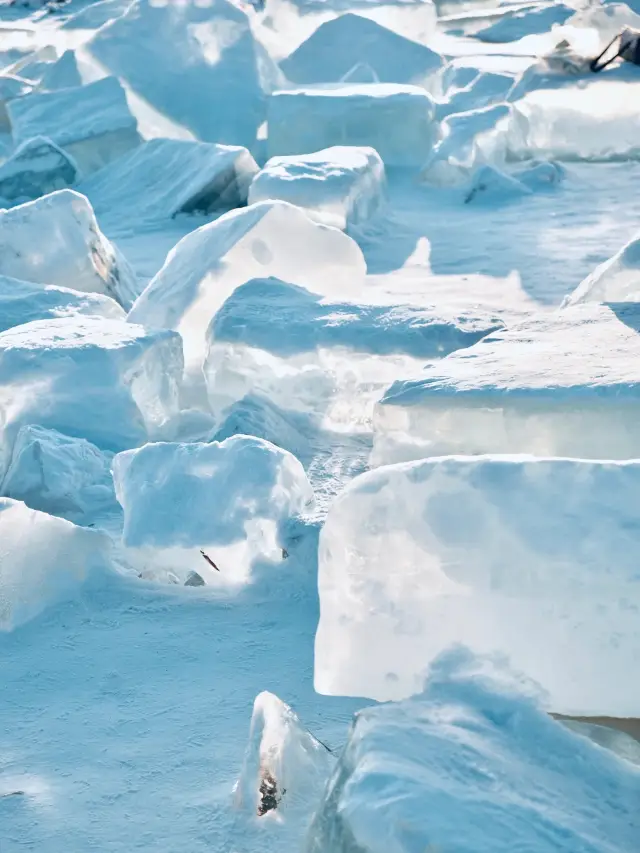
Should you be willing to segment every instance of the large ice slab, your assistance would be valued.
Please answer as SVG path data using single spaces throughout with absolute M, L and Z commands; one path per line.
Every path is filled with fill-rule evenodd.
M 282 557 L 281 526 L 310 507 L 313 501 L 313 492 L 300 462 L 289 453 L 261 439 L 247 436 L 235 436 L 219 443 L 156 443 L 119 454 L 114 458 L 113 473 L 117 497 L 124 510 L 123 544 L 126 558 L 143 576 L 165 580 L 174 576 L 183 582 L 195 570 L 208 584 L 233 585 L 249 581 L 255 560 L 281 561 Z
M 72 190 L 67 189 L 52 193 L 34 201 L 6 210 L 0 210 L 0 274 L 23 280 L 66 287 L 82 292 L 107 294 L 128 308 L 138 289 L 135 275 L 127 262 L 118 250 L 100 231 L 92 207 L 84 196 Z
M 467 112 L 488 107 L 505 100 L 508 93 L 512 90 L 514 83 L 514 74 L 494 71 L 484 71 L 476 75 L 473 79 L 458 87 L 450 87 L 436 106 L 437 118 L 442 119 L 449 115 Z
M 103 570 L 109 561 L 109 540 L 104 534 L 76 526 L 65 520 L 30 509 L 22 502 L 0 496 L 0 631 L 10 631 L 35 617 L 47 607 L 71 597 L 80 584 L 94 571 Z
M 543 3 L 522 9 L 515 7 L 508 10 L 495 22 L 489 26 L 475 33 L 475 37 L 483 41 L 493 43 L 503 43 L 516 41 L 527 36 L 546 33 L 555 26 L 561 26 L 575 13 L 576 9 L 561 2 Z
M 187 381 L 195 386 L 203 382 L 202 369 L 206 353 L 206 330 L 215 313 L 236 287 L 252 278 L 273 275 L 297 284 L 304 284 L 324 295 L 341 295 L 358 292 L 363 287 L 366 268 L 362 253 L 355 242 L 340 231 L 313 223 L 301 209 L 284 202 L 260 202 L 242 210 L 233 211 L 187 235 L 170 253 L 165 264 L 136 301 L 129 315 L 131 321 L 154 327 L 176 329 L 183 337 Z
M 52 192 L 73 186 L 79 178 L 79 170 L 74 160 L 62 149 L 46 137 L 35 137 L 22 144 L 0 167 L 0 199 L 15 203 L 33 200 Z
M 319 544 L 319 581 L 321 616 L 316 639 L 315 684 L 318 692 L 370 697 L 379 700 L 403 698 L 419 692 L 427 665 L 449 644 L 462 642 L 478 653 L 500 652 L 545 689 L 547 708 L 567 714 L 637 716 L 640 708 L 640 687 L 624 675 L 633 671 L 640 640 L 640 575 L 637 564 L 640 530 L 634 516 L 640 485 L 640 463 L 528 457 L 446 457 L 384 467 L 355 478 L 330 508 Z
M 372 147 L 380 154 L 386 166 L 416 167 L 422 165 L 430 152 L 435 138 L 434 103 L 430 95 L 418 86 L 379 83 L 375 84 L 346 84 L 275 92 L 269 100 L 268 115 L 268 148 L 270 156 L 302 154 L 337 145 L 346 145 Z
M 282 82 L 282 76 L 262 45 L 254 38 L 249 20 L 244 10 L 227 0 L 218 0 L 205 4 L 156 3 L 152 0 L 136 0 L 125 14 L 100 29 L 88 45 L 89 51 L 112 73 L 125 81 L 133 91 L 164 115 L 187 128 L 198 138 L 204 141 L 254 148 L 259 129 L 266 118 L 266 96 Z
M 379 83 L 405 83 L 423 86 L 436 94 L 439 90 L 438 73 L 445 63 L 440 55 L 424 45 L 402 36 L 359 14 L 347 13 L 322 23 L 293 53 L 279 64 L 288 80 L 297 84 L 337 83 L 344 79 L 359 63 L 365 63 L 372 71 Z
M 135 446 L 157 435 L 177 410 L 177 387 L 183 367 L 180 337 L 169 330 L 149 331 L 125 321 L 91 317 L 36 321 L 12 328 L 0 334 L 0 475 L 4 475 L 20 426 L 36 424 L 79 438 L 84 438 L 106 450 L 119 451 Z
M 253 158 L 245 148 L 184 140 L 166 139 L 153 139 L 123 155 L 84 181 L 78 189 L 92 201 L 97 214 L 120 222 L 124 219 L 142 223 L 156 222 L 172 218 L 181 213 L 205 213 L 237 207 L 247 203 L 249 185 L 259 169 Z
M 535 315 L 518 325 L 493 333 L 468 350 L 457 352 L 426 367 L 422 379 L 394 383 L 387 391 L 376 412 L 374 459 L 377 463 L 453 453 L 533 453 L 543 456 L 571 456 L 596 459 L 609 458 L 637 458 L 640 446 L 640 370 L 640 307 L 636 305 L 606 305 L 591 304 Z
M 303 208 L 313 220 L 345 230 L 361 224 L 377 211 L 384 197 L 385 181 L 384 165 L 378 153 L 372 148 L 335 146 L 314 153 L 271 158 L 254 179 L 249 190 L 249 203 L 270 199 L 284 200 Z
M 565 305 L 575 305 L 586 302 L 640 302 L 640 237 L 636 236 L 614 255 L 594 269 L 565 300 Z
M 640 826 L 637 805 L 640 794 L 640 776 L 637 769 L 550 718 L 522 686 L 517 675 L 496 669 L 494 662 L 470 659 L 463 651 L 453 650 L 434 664 L 423 694 L 413 699 L 364 709 L 357 714 L 348 740 L 313 823 L 305 849 L 306 853 L 390 853 L 422 853 L 426 851 L 513 853 L 514 849 L 552 853 L 585 852 L 594 853 L 635 853 Z
M 108 77 L 87 85 L 51 92 L 33 93 L 10 101 L 7 107 L 14 140 L 18 145 L 36 136 L 45 136 L 67 151 L 75 160 L 83 174 L 87 175 L 139 144 L 141 140 L 137 128 L 137 121 L 130 112 L 123 87 L 115 77 Z
M 0 132 L 5 133 L 11 133 L 11 124 L 8 109 L 8 105 L 12 100 L 26 95 L 32 92 L 34 88 L 34 84 L 29 80 L 21 77 L 15 74 L 10 74 L 5 71 L 0 77 Z

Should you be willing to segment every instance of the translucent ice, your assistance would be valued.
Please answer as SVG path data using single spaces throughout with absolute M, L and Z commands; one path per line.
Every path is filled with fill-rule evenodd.
M 342 229 L 361 224 L 377 211 L 384 197 L 385 181 L 384 164 L 375 149 L 343 146 L 335 146 L 310 154 L 271 158 L 254 179 L 249 191 L 249 202 L 255 202 L 270 199 L 284 200 L 303 208 L 314 221 Z
M 619 251 L 605 262 L 601 264 L 588 276 L 581 283 L 565 301 L 565 305 L 574 305 L 585 302 L 640 302 L 640 237 L 636 236 Z
M 50 140 L 43 137 L 36 137 L 24 143 L 0 166 L 0 199 L 11 202 L 30 201 L 57 190 L 69 187 L 76 183 L 79 173 L 76 163 L 66 152 Z
M 138 288 L 133 271 L 115 246 L 100 232 L 93 210 L 85 197 L 74 191 L 67 189 L 52 193 L 34 201 L 6 210 L 0 210 L 0 274 L 43 284 L 51 284 L 89 293 L 102 293 L 110 296 L 128 308 Z
M 315 685 L 321 693 L 367 696 L 380 700 L 403 698 L 419 692 L 427 665 L 451 643 L 462 642 L 478 653 L 499 651 L 546 690 L 548 708 L 567 714 L 636 716 L 640 708 L 640 688 L 623 674 L 632 671 L 639 641 L 640 578 L 635 557 L 640 541 L 640 529 L 634 519 L 637 492 L 640 488 L 640 464 L 529 457 L 445 457 L 384 467 L 357 477 L 332 505 L 320 537 L 319 560 L 320 622 L 316 639 Z
M 422 88 L 416 86 L 380 83 L 352 85 L 342 84 L 277 92 L 270 98 L 268 110 L 268 148 L 270 156 L 281 155 L 302 154 L 337 145 L 373 147 L 382 158 L 386 166 L 416 167 L 422 165 L 430 152 L 435 138 L 434 103 L 430 95 Z
M 408 700 L 365 709 L 357 714 L 347 744 L 326 790 L 309 835 L 305 853 L 425 853 L 431 851 L 513 853 L 514 849 L 552 853 L 634 853 L 640 831 L 637 804 L 640 793 L 640 776 L 637 769 L 551 719 L 521 687 L 518 677 L 498 669 L 492 662 L 472 659 L 457 649 L 441 657 L 433 667 L 423 694 Z
M 152 444 L 117 455 L 114 460 L 113 473 L 117 497 L 124 510 L 123 542 L 126 559 L 145 577 L 166 579 L 172 575 L 183 581 L 192 570 L 198 571 L 207 584 L 234 585 L 249 580 L 254 562 L 259 559 L 282 560 L 281 525 L 306 510 L 313 502 L 313 492 L 300 462 L 289 453 L 256 437 L 235 436 L 222 442 L 178 444 L 164 443 Z
M 81 75 L 74 50 L 66 50 L 58 59 L 51 63 L 43 75 L 40 81 L 39 88 L 44 91 L 50 91 L 81 86 L 84 82 Z
M 584 458 L 636 458 L 640 436 L 638 425 L 640 374 L 636 366 L 640 357 L 640 308 L 635 305 L 599 305 L 593 303 L 535 315 L 526 321 L 490 335 L 468 350 L 460 351 L 427 366 L 421 379 L 396 383 L 390 387 L 376 410 L 374 462 L 378 463 L 453 453 L 510 453 L 528 452 L 543 456 L 574 456 Z

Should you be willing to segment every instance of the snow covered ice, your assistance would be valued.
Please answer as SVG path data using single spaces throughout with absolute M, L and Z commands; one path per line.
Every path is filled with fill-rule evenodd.
M 373 215 L 384 201 L 385 179 L 384 164 L 375 149 L 352 146 L 336 146 L 313 153 L 271 158 L 253 180 L 249 190 L 250 203 L 271 199 L 281 199 L 303 208 L 311 218 L 318 222 L 345 230 L 362 224 Z
M 610 302 L 619 303 L 640 301 L 640 238 L 636 237 L 630 241 L 612 257 L 594 269 L 565 300 L 565 304 L 569 306 L 576 305 L 587 302 Z

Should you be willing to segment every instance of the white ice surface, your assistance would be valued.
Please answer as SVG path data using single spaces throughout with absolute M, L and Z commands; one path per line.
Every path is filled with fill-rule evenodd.
M 476 33 L 476 37 L 483 41 L 502 43 L 515 41 L 528 35 L 545 33 L 553 27 L 564 24 L 575 12 L 575 8 L 560 2 L 554 3 L 541 3 L 519 11 L 517 7 L 507 13 L 494 23 Z
M 7 107 L 14 141 L 19 144 L 35 136 L 46 136 L 63 148 L 74 158 L 84 175 L 90 174 L 140 143 L 136 120 L 130 112 L 123 87 L 115 77 L 108 77 L 87 85 L 50 92 L 34 93 L 12 100 Z M 64 121 L 59 120 L 64 114 Z
M 377 84 L 346 84 L 275 92 L 268 102 L 268 150 L 270 156 L 302 154 L 337 145 L 347 145 L 373 147 L 382 158 L 386 166 L 416 167 L 423 164 L 432 147 L 436 131 L 433 100 L 426 90 L 416 86 L 381 83 Z
M 79 171 L 74 159 L 57 145 L 47 138 L 36 136 L 21 144 L 16 150 L 0 167 L 0 199 L 13 203 L 33 200 L 54 191 L 73 186 L 78 179 Z
M 384 200 L 385 178 L 384 164 L 376 151 L 371 148 L 336 146 L 312 153 L 271 158 L 253 180 L 249 190 L 249 203 L 272 199 L 280 199 L 302 207 L 314 221 L 346 230 L 349 226 L 361 225 L 374 214 Z
M 316 638 L 315 685 L 321 693 L 368 696 L 377 700 L 400 699 L 419 692 L 428 663 L 452 643 L 462 642 L 478 653 L 499 652 L 544 688 L 546 708 L 570 714 L 636 716 L 640 707 L 640 685 L 623 674 L 632 672 L 639 647 L 640 576 L 635 557 L 640 541 L 640 528 L 633 518 L 640 482 L 640 464 L 528 457 L 446 457 L 384 467 L 357 477 L 333 503 L 321 533 L 319 549 L 319 584 L 321 616 Z
M 371 853 L 423 853 L 429 851 L 512 853 L 516 849 L 543 853 L 634 853 L 640 831 L 637 803 L 640 792 L 640 776 L 637 769 L 570 731 L 543 713 L 535 699 L 523 692 L 518 677 L 502 670 L 494 662 L 475 659 L 460 649 L 442 656 L 434 665 L 422 695 L 398 704 L 388 704 L 362 710 L 356 717 L 345 749 L 328 787 L 310 833 L 304 853 L 349 853 L 356 850 Z
M 566 299 L 565 305 L 575 305 L 586 302 L 640 302 L 640 237 L 635 237 L 610 258 L 595 268 Z
M 255 563 L 263 559 L 280 563 L 285 542 L 283 525 L 312 506 L 313 492 L 300 462 L 288 452 L 255 437 L 234 436 L 222 442 L 200 443 L 155 443 L 119 454 L 113 460 L 113 474 L 117 497 L 124 511 L 124 558 L 144 577 L 166 580 L 173 575 L 183 583 L 190 571 L 197 571 L 208 585 L 232 586 L 249 581 Z M 202 549 L 218 568 L 212 567 L 202 553 Z

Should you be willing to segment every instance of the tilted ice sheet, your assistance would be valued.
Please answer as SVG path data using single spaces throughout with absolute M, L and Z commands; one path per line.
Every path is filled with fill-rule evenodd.
M 565 305 L 575 305 L 585 302 L 640 302 L 640 235 L 631 240 L 618 252 L 599 266 L 588 276 L 581 283 L 565 300 Z
M 74 160 L 62 149 L 46 137 L 35 137 L 20 145 L 17 149 L 0 167 L 0 199 L 15 203 L 33 200 L 52 192 L 73 186 L 79 178 L 79 170 Z
M 437 118 L 442 119 L 449 115 L 467 112 L 487 107 L 504 101 L 507 95 L 514 85 L 514 74 L 485 71 L 480 73 L 465 85 L 458 88 L 450 88 L 438 102 L 436 108 Z
M 305 848 L 306 853 L 390 853 L 423 853 L 429 851 L 512 853 L 513 849 L 549 853 L 634 853 L 640 831 L 637 804 L 640 794 L 640 776 L 637 769 L 551 719 L 520 684 L 520 679 L 490 661 L 476 660 L 462 650 L 452 650 L 433 664 L 423 695 L 408 700 L 365 709 L 357 714 L 343 754 L 325 792 Z
M 321 693 L 370 697 L 378 700 L 399 699 L 420 692 L 426 667 L 448 644 L 462 642 L 478 653 L 499 652 L 547 691 L 546 707 L 565 714 L 637 716 L 640 709 L 640 685 L 630 677 L 640 648 L 640 576 L 636 557 L 640 543 L 640 527 L 634 519 L 640 483 L 640 464 L 528 457 L 446 457 L 384 467 L 356 477 L 331 507 L 319 540 L 320 621 L 316 638 L 315 686 Z
M 250 579 L 254 561 L 261 559 L 282 561 L 281 526 L 310 507 L 313 501 L 313 492 L 300 462 L 289 453 L 261 439 L 250 436 L 235 436 L 219 443 L 155 443 L 119 454 L 114 458 L 113 473 L 117 497 L 124 510 L 123 557 L 145 577 L 167 580 L 174 577 L 183 582 L 194 570 L 209 584 L 228 586 L 245 582 Z
M 500 43 L 512 42 L 529 35 L 545 33 L 554 27 L 565 23 L 575 12 L 575 8 L 560 2 L 553 3 L 541 3 L 522 10 L 515 8 L 511 9 L 494 23 L 474 34 L 480 41 Z
M 376 409 L 374 459 L 375 464 L 452 453 L 499 453 L 528 452 L 543 456 L 572 456 L 588 458 L 637 458 L 640 447 L 640 370 L 640 309 L 636 304 L 600 305 L 593 303 L 547 313 L 533 314 L 530 319 L 490 335 L 471 348 L 427 365 L 421 379 L 393 383 Z
M 280 91 L 273 93 L 268 106 L 268 156 L 302 154 L 337 145 L 374 147 L 387 166 L 417 167 L 423 164 L 430 151 L 436 135 L 435 109 L 433 100 L 426 90 L 416 86 L 385 83 L 368 84 L 340 84 Z
M 318 222 L 345 230 L 350 226 L 360 226 L 377 211 L 384 199 L 385 179 L 384 165 L 378 153 L 372 148 L 344 146 L 336 146 L 312 153 L 271 158 L 253 180 L 249 190 L 249 203 L 270 199 L 279 199 L 295 204 L 304 209 L 311 218 Z
M 85 82 L 82 77 L 78 64 L 75 51 L 70 49 L 63 52 L 59 59 L 53 61 L 45 71 L 40 81 L 38 88 L 42 91 L 51 91 L 81 86 Z

